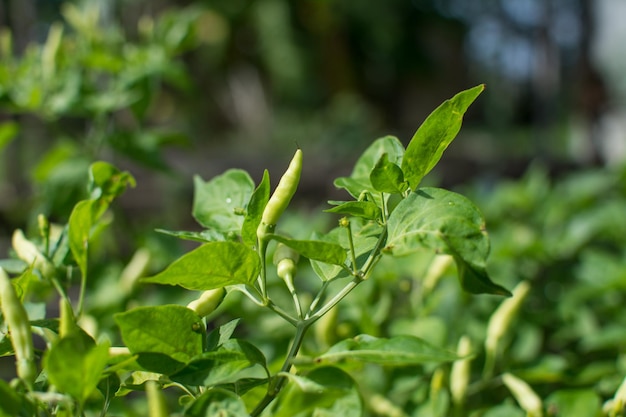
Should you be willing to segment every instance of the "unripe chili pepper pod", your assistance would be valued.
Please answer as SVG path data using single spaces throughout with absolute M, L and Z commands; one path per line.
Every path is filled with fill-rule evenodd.
M 543 417 L 543 404 L 541 399 L 527 383 L 519 378 L 509 373 L 502 374 L 502 379 L 504 383 L 511 392 L 522 409 L 527 412 L 527 417 Z
M 463 357 L 453 363 L 450 375 L 450 390 L 453 403 L 459 407 L 464 404 L 467 394 L 467 389 L 469 384 L 470 376 L 471 357 L 467 357 L 471 354 L 471 341 L 469 337 L 465 335 L 460 338 L 457 349 L 457 355 Z
M 485 341 L 486 358 L 485 371 L 485 376 L 489 376 L 493 368 L 498 351 L 500 342 L 508 330 L 523 302 L 530 291 L 530 284 L 526 281 L 522 281 L 513 289 L 513 296 L 504 300 L 491 316 L 487 328 L 487 333 Z
M 288 281 L 292 282 L 297 270 L 297 263 L 299 259 L 299 254 L 291 248 L 281 243 L 279 243 L 274 253 L 273 262 L 277 269 L 277 275 L 286 282 Z
M 15 352 L 17 376 L 30 387 L 31 387 L 37 375 L 37 371 L 34 358 L 34 349 L 31 329 L 27 313 L 18 297 L 9 277 L 1 267 L 0 270 L 0 297 L 2 312 L 6 323 L 10 332 L 11 340 Z
M 261 222 L 257 231 L 258 238 L 263 238 L 267 233 L 267 229 L 274 226 L 289 204 L 296 190 L 299 183 L 302 169 L 302 150 L 298 148 L 286 171 L 281 178 L 274 192 L 271 196 L 263 212 Z
M 214 311 L 221 303 L 225 297 L 226 293 L 225 288 L 218 288 L 205 291 L 201 294 L 199 298 L 190 302 L 186 307 L 196 312 L 197 316 L 203 317 L 207 316 Z

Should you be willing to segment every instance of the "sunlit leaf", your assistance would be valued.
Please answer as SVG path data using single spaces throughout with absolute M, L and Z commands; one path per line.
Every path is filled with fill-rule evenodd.
M 435 252 L 453 255 L 457 264 L 460 280 L 464 289 L 474 293 L 490 293 L 504 295 L 511 295 L 507 290 L 492 282 L 486 273 L 485 266 L 489 251 L 489 239 L 485 229 L 485 223 L 481 213 L 468 199 L 458 194 L 438 188 L 421 188 L 400 202 L 388 220 L 388 236 L 384 253 L 396 256 L 402 256 L 421 250 L 427 249 Z
M 141 278 L 142 282 L 174 285 L 178 285 L 191 290 L 208 290 L 236 284 L 250 284 L 257 278 L 261 268 L 260 260 L 256 252 L 241 243 L 224 241 L 207 243 L 184 255 L 168 266 L 163 272 L 151 277 Z
M 300 240 L 292 239 L 279 235 L 271 235 L 271 238 L 293 249 L 301 255 L 309 259 L 336 265 L 343 265 L 347 256 L 344 248 L 337 244 L 329 242 L 309 240 Z
M 404 179 L 403 173 L 401 169 L 397 164 L 390 161 L 389 156 L 385 153 L 380 158 L 370 173 L 370 180 L 374 188 L 378 191 L 382 192 L 399 194 L 405 191 L 408 187 L 407 183 Z
M 223 233 L 240 233 L 244 219 L 243 214 L 246 207 L 254 190 L 254 183 L 246 171 L 235 169 L 231 169 L 207 182 L 196 176 L 194 180 L 194 198 L 192 212 L 194 218 L 204 227 L 211 228 Z
M 247 206 L 242 228 L 242 240 L 251 247 L 257 245 L 257 229 L 261 221 L 264 209 L 270 197 L 270 182 L 268 170 L 265 170 L 261 181 L 253 193 Z
M 382 214 L 381 210 L 375 203 L 368 201 L 351 201 L 349 202 L 345 202 L 324 211 L 326 212 L 347 215 L 364 218 L 370 220 L 377 220 L 381 218 Z
M 353 338 L 344 340 L 331 347 L 328 351 L 315 359 L 315 363 L 322 364 L 334 364 L 338 366 L 343 363 L 356 361 L 361 362 L 375 363 L 383 365 L 396 366 L 414 365 L 428 363 L 436 363 L 453 361 L 460 358 L 454 352 L 434 346 L 419 338 L 411 336 L 398 336 L 391 338 L 378 338 L 367 335 L 360 335 Z
M 416 189 L 424 176 L 437 164 L 445 150 L 459 132 L 465 112 L 484 89 L 484 85 L 480 85 L 464 91 L 447 100 L 431 113 L 418 129 L 407 147 L 401 166 L 405 178 L 411 189 Z

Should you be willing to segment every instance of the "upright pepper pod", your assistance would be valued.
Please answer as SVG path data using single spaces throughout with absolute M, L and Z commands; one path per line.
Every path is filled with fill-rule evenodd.
M 271 196 L 262 214 L 261 222 L 257 230 L 257 235 L 262 239 L 266 234 L 272 230 L 287 207 L 295 193 L 300 180 L 303 159 L 301 149 L 298 148 L 286 171 L 281 178 L 274 192 Z
M 0 295 L 1 307 L 4 318 L 10 332 L 11 340 L 15 352 L 17 376 L 31 388 L 37 376 L 37 371 L 34 356 L 34 349 L 31 329 L 27 313 L 18 297 L 9 277 L 0 266 Z

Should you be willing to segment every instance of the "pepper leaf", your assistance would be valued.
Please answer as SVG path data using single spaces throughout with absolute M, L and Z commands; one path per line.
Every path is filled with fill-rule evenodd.
M 402 170 L 398 165 L 390 161 L 386 152 L 380 158 L 370 173 L 370 180 L 374 188 L 378 191 L 387 193 L 398 194 L 403 193 L 408 187 L 408 185 L 404 178 Z
M 465 112 L 484 89 L 483 84 L 459 93 L 452 98 L 447 100 L 431 113 L 418 129 L 407 147 L 401 166 L 405 178 L 411 189 L 415 190 L 423 178 L 437 164 L 445 150 L 459 132 Z
M 151 277 L 142 278 L 143 282 L 173 285 L 177 285 L 192 290 L 208 290 L 238 284 L 250 284 L 257 278 L 261 268 L 260 260 L 256 252 L 241 243 L 220 241 L 207 243 L 184 255 L 172 263 L 163 272 Z
M 437 253 L 452 254 L 457 262 L 459 276 L 463 289 L 473 293 L 489 293 L 501 295 L 510 295 L 509 291 L 491 281 L 485 270 L 485 266 L 490 247 L 489 239 L 485 229 L 485 223 L 481 213 L 469 200 L 461 195 L 438 188 L 420 188 L 398 204 L 388 220 L 388 236 L 384 253 L 396 256 L 402 256 L 425 249 L 433 250 Z
M 301 255 L 309 259 L 336 265 L 343 265 L 347 256 L 345 249 L 338 244 L 329 242 L 306 240 L 297 240 L 278 235 L 271 234 L 271 238 L 293 249 Z
M 193 217 L 203 226 L 225 234 L 240 232 L 244 219 L 242 215 L 246 205 L 249 201 L 254 189 L 254 183 L 247 172 L 237 169 L 231 169 L 205 183 L 198 175 L 194 179 L 194 198 L 192 212 Z
M 268 171 L 265 170 L 261 181 L 250 197 L 242 227 L 242 240 L 251 247 L 255 246 L 257 243 L 257 229 L 261 221 L 264 209 L 270 197 L 270 180 Z
M 147 370 L 167 374 L 172 374 L 183 368 L 193 358 L 202 353 L 202 347 L 203 333 L 194 329 L 201 319 L 191 310 L 183 306 L 173 305 L 139 307 L 123 313 L 115 314 L 114 319 L 121 331 L 122 339 L 131 352 L 138 355 L 137 362 Z
M 375 203 L 368 201 L 351 201 L 349 202 L 344 202 L 336 206 L 326 210 L 324 210 L 325 212 L 348 215 L 359 217 L 369 220 L 377 220 L 382 217 L 382 213 L 379 207 Z
M 454 352 L 432 345 L 424 340 L 413 336 L 398 336 L 391 338 L 379 338 L 367 335 L 360 335 L 353 338 L 344 340 L 334 345 L 325 353 L 315 359 L 315 364 L 334 364 L 338 366 L 345 363 L 354 362 L 365 362 L 391 366 L 398 366 L 415 365 L 427 363 L 437 363 L 453 361 L 460 358 Z

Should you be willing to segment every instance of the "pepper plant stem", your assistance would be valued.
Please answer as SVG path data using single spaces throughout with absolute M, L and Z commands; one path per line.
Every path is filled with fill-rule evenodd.
M 250 414 L 251 417 L 258 417 L 275 398 L 282 389 L 288 378 L 282 374 L 289 372 L 292 366 L 293 360 L 296 356 L 304 340 L 304 336 L 309 328 L 315 320 L 305 320 L 299 322 L 296 328 L 296 333 L 292 342 L 288 353 L 278 374 L 270 380 L 267 393 Z

